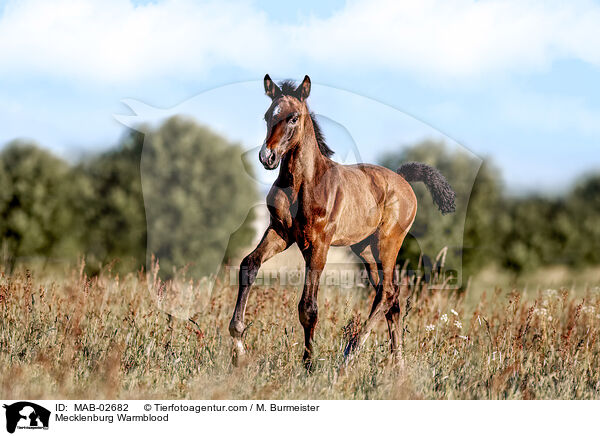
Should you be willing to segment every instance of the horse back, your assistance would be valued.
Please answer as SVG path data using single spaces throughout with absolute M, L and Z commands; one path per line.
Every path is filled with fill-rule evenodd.
M 411 186 L 398 174 L 386 168 L 380 166 L 367 164 L 339 165 L 337 170 L 338 174 L 337 192 L 339 207 L 339 214 L 335 217 L 336 229 L 333 245 L 350 245 L 360 241 L 372 234 L 385 222 L 392 220 L 402 226 L 410 225 L 416 212 L 416 198 Z

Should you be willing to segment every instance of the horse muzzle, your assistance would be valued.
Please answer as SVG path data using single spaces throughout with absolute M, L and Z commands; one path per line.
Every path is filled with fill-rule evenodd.
M 267 148 L 264 144 L 259 153 L 259 159 L 266 170 L 272 170 L 276 168 L 279 164 L 280 159 L 276 152 Z

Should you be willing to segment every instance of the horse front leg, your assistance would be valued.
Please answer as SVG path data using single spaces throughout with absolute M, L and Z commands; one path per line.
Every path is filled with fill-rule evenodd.
M 305 273 L 305 282 L 302 296 L 298 304 L 299 318 L 304 330 L 305 340 L 305 349 L 303 359 L 306 369 L 310 371 L 312 368 L 312 340 L 317 322 L 318 318 L 318 306 L 317 301 L 320 278 L 326 261 L 329 244 L 316 247 L 312 247 L 303 253 L 306 262 Z
M 242 341 L 242 336 L 245 329 L 244 320 L 247 302 L 251 288 L 260 267 L 264 262 L 273 256 L 285 250 L 289 245 L 286 239 L 271 226 L 265 232 L 262 239 L 255 250 L 243 259 L 240 266 L 239 277 L 239 287 L 236 305 L 232 318 L 229 325 L 229 331 L 233 339 L 234 346 L 233 353 L 233 362 L 236 366 L 245 354 L 245 348 Z

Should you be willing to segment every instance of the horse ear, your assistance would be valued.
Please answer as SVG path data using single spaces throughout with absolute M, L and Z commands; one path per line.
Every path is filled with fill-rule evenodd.
M 305 75 L 304 79 L 297 89 L 296 90 L 296 94 L 297 96 L 300 101 L 304 101 L 309 96 L 311 88 L 311 83 L 310 79 L 308 75 Z
M 280 95 L 281 95 L 281 89 L 273 82 L 268 74 L 266 74 L 264 78 L 264 86 L 266 95 L 270 97 L 272 99 L 274 99 Z

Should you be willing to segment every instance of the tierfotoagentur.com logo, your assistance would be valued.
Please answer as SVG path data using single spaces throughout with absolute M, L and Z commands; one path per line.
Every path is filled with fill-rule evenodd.
M 41 429 L 48 430 L 51 412 L 45 408 L 32 402 L 21 401 L 23 402 L 17 402 L 10 405 L 4 405 L 6 418 L 6 430 L 10 433 L 14 433 L 16 429 Z

